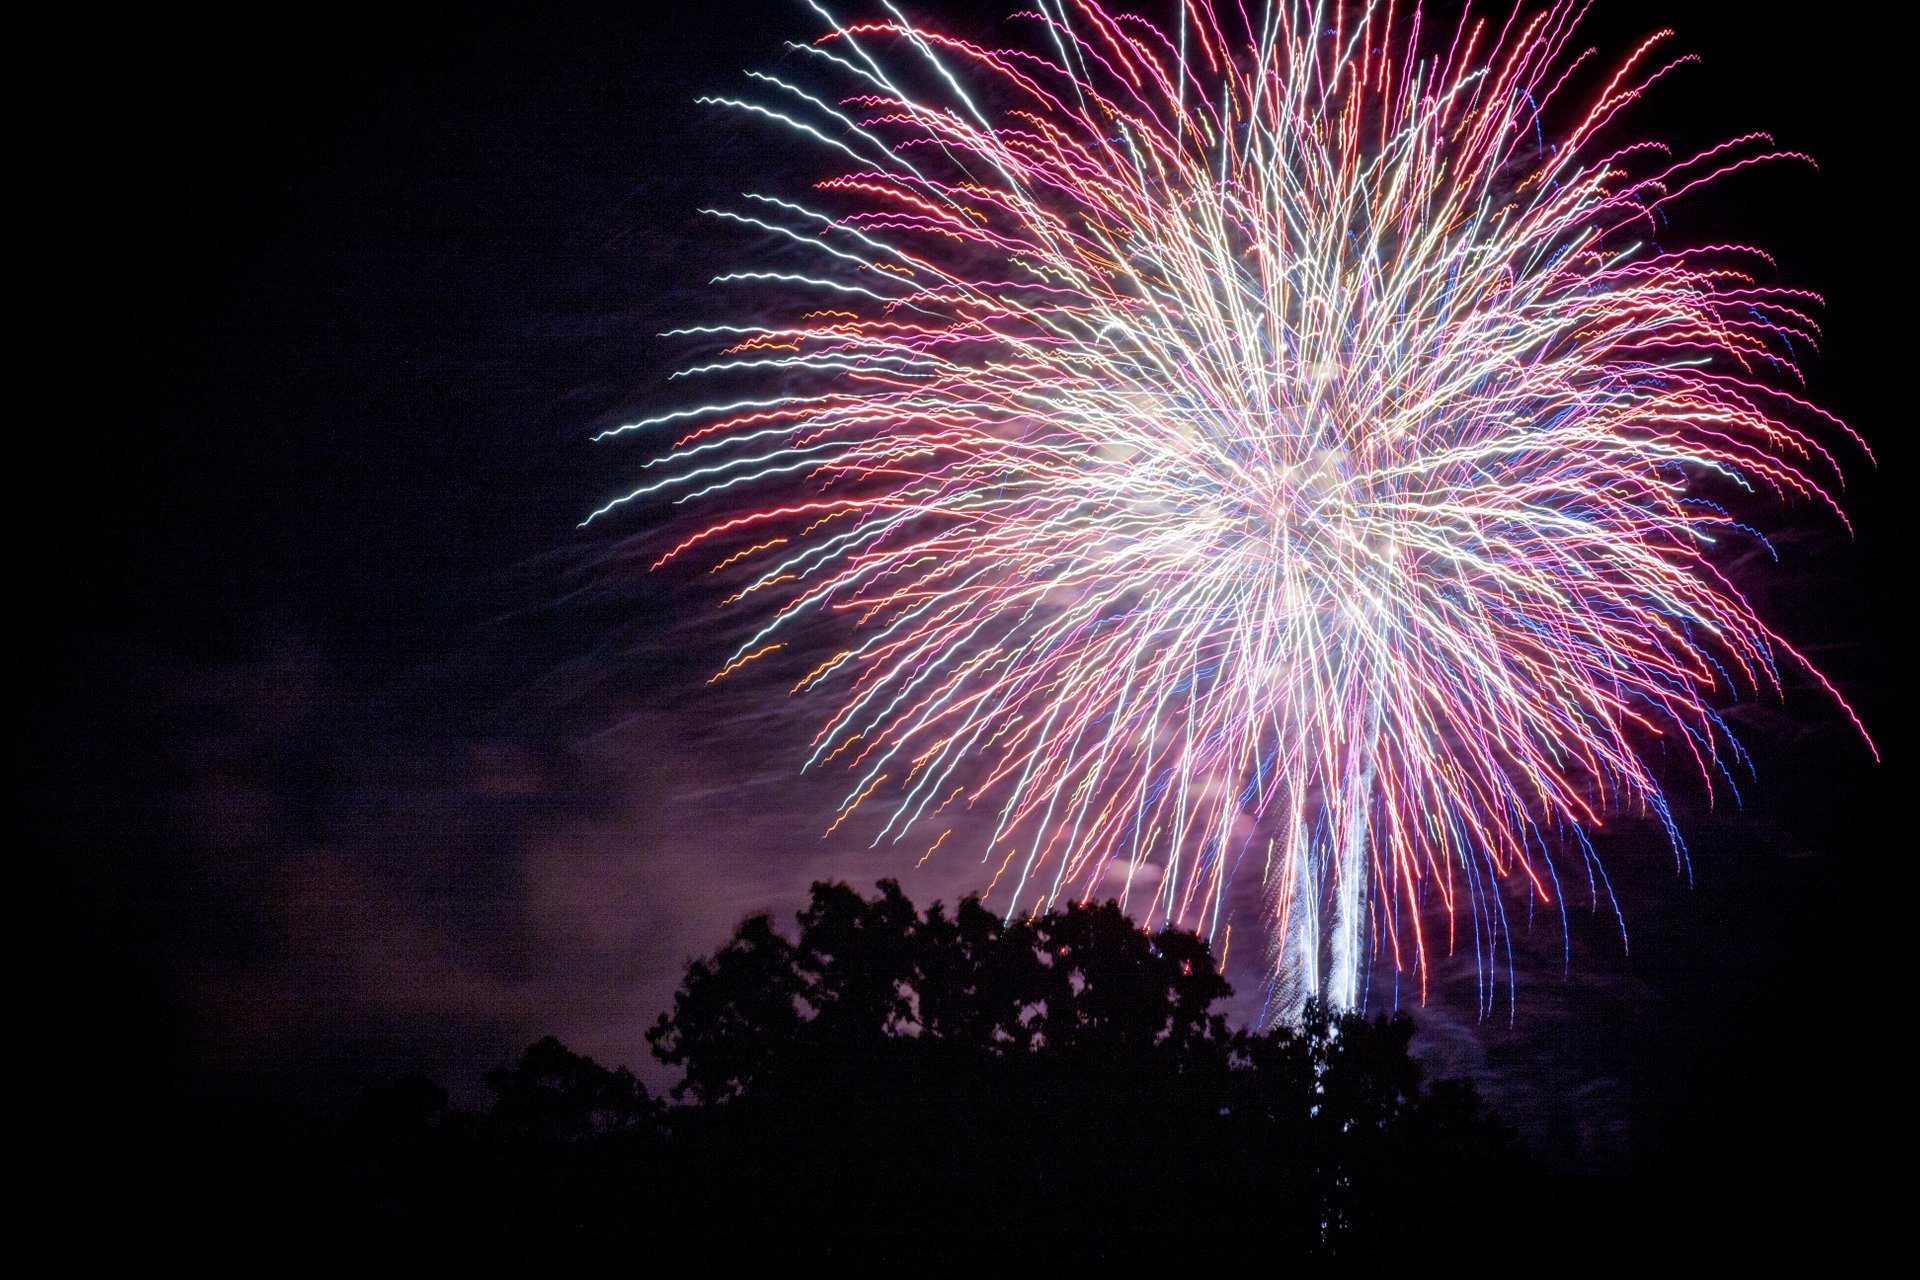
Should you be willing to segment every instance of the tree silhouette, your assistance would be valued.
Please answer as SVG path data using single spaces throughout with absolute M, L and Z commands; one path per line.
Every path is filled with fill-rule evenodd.
M 921 917 L 893 881 L 883 881 L 871 902 L 843 884 L 816 884 L 794 944 L 778 934 L 765 914 L 749 918 L 718 953 L 692 962 L 671 1011 L 648 1034 L 658 1057 L 686 1071 L 676 1094 L 713 1104 L 752 1093 L 781 1062 L 806 1049 L 879 1052 L 880 1042 L 909 1039 L 963 1056 L 997 1058 L 1043 1051 L 1050 1056 L 1121 1060 L 1187 1056 L 1211 1045 L 1217 1058 L 1229 1040 L 1223 1018 L 1210 1009 L 1231 990 L 1216 968 L 1205 940 L 1173 929 L 1150 935 L 1134 926 L 1114 904 L 1069 907 L 1029 921 L 1003 922 L 969 897 L 950 919 L 938 903 Z
M 515 1065 L 489 1071 L 483 1079 L 495 1098 L 488 1120 L 495 1127 L 520 1139 L 538 1142 L 579 1142 L 598 1137 L 638 1132 L 656 1122 L 656 1110 L 633 1075 L 624 1067 L 609 1071 L 590 1058 L 572 1053 L 551 1035 L 532 1045 Z
M 657 1057 L 682 1071 L 670 1107 L 653 1101 L 625 1069 L 609 1070 L 547 1038 L 486 1078 L 493 1105 L 483 1114 L 453 1110 L 433 1085 L 409 1080 L 370 1096 L 360 1112 L 363 1207 L 426 1237 L 478 1246 L 495 1261 L 517 1247 L 533 1258 L 743 1264 L 772 1248 L 825 1261 L 954 1270 L 1045 1248 L 1135 1264 L 1189 1259 L 1198 1246 L 1310 1262 L 1378 1264 L 1444 1240 L 1468 1199 L 1516 1185 L 1512 1140 L 1466 1084 L 1424 1084 L 1407 1018 L 1336 1015 L 1310 1005 L 1301 1025 L 1233 1031 L 1215 1007 L 1231 992 L 1204 940 L 1175 930 L 1142 931 L 1113 904 L 1071 906 L 1025 920 L 1001 920 L 972 899 L 919 912 L 893 881 L 868 898 L 843 884 L 817 883 L 790 939 L 764 914 L 747 919 L 715 953 L 691 961 L 671 1008 L 647 1034 Z
M 800 1000 L 805 984 L 790 944 L 774 930 L 765 914 L 749 918 L 737 929 L 732 941 L 711 959 L 692 961 L 670 1015 L 663 1015 L 648 1037 L 661 1061 L 684 1068 L 684 1079 L 673 1088 L 676 1097 L 691 1095 L 698 1103 L 718 1103 L 746 1092 L 768 1072 L 780 1047 L 791 1041 L 801 1022 Z
M 832 1210 L 810 1202 L 809 1186 L 857 1193 L 888 1226 L 910 1237 L 969 1205 L 991 1234 L 1032 1237 L 1061 1220 L 1102 1220 L 1109 1240 L 1178 1239 L 1182 1222 L 1209 1221 L 1229 1232 L 1252 1224 L 1310 1256 L 1376 1256 L 1450 1204 L 1456 1186 L 1506 1173 L 1511 1141 L 1465 1085 L 1429 1090 L 1409 1050 L 1414 1026 L 1405 1016 L 1367 1018 L 1309 1007 L 1300 1026 L 1231 1032 L 1215 1007 L 1230 991 L 1203 939 L 1174 930 L 1141 931 L 1114 904 L 1069 906 L 1028 920 L 1002 921 L 971 899 L 918 914 L 892 881 L 868 900 L 843 884 L 817 884 L 789 944 L 763 915 L 748 921 L 724 949 L 690 965 L 687 981 L 650 1036 L 662 1059 L 686 1070 L 685 1091 L 710 1108 L 700 1131 L 737 1186 L 758 1175 L 782 1186 L 781 1201 L 803 1219 Z

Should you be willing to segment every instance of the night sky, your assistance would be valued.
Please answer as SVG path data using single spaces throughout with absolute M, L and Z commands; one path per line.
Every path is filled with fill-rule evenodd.
M 83 1096 L 113 1090 L 116 1137 L 214 1118 L 242 1129 L 297 1124 L 409 1070 L 464 1088 L 543 1033 L 660 1084 L 642 1038 L 692 955 L 714 949 L 749 911 L 798 906 L 811 879 L 896 877 L 921 904 L 979 887 L 979 865 L 819 840 L 838 789 L 793 776 L 808 712 L 764 691 L 704 688 L 733 621 L 616 560 L 652 516 L 575 529 L 646 456 L 589 436 L 667 402 L 665 378 L 685 353 L 658 332 L 724 312 L 705 282 L 746 247 L 695 210 L 750 188 L 797 193 L 826 163 L 788 141 L 692 100 L 779 60 L 781 40 L 814 34 L 804 6 L 757 3 L 676 8 L 638 4 L 549 13 L 320 12 L 255 28 L 156 10 L 112 26 L 69 25 L 46 49 L 64 91 L 33 125 L 42 231 L 22 255 L 50 280 L 51 363 L 20 370 L 50 414 L 21 403 L 19 482 L 32 491 L 25 758 L 37 1041 Z M 1628 921 L 1577 906 L 1565 942 L 1554 914 L 1518 931 L 1518 1005 L 1477 1020 L 1470 963 L 1443 967 L 1417 1041 L 1445 1069 L 1472 1072 L 1548 1160 L 1590 1171 L 1742 1169 L 1786 1197 L 1839 1199 L 1849 1147 L 1826 1108 L 1879 1080 L 1876 1020 L 1905 1005 L 1904 981 L 1878 959 L 1878 879 L 1905 757 L 1892 664 L 1892 611 L 1909 578 L 1893 539 L 1908 432 L 1891 411 L 1906 212 L 1890 191 L 1890 37 L 1812 16 L 1799 28 L 1747 23 L 1747 6 L 1603 4 L 1584 34 L 1609 54 L 1663 24 L 1706 62 L 1668 80 L 1630 127 L 1686 144 L 1759 127 L 1821 162 L 1738 174 L 1687 206 L 1676 238 L 1739 238 L 1775 251 L 1786 279 L 1826 295 L 1827 353 L 1807 361 L 1814 396 L 1862 431 L 1880 459 L 1843 455 L 1853 538 L 1811 504 L 1758 509 L 1781 561 L 1734 566 L 1769 620 L 1835 678 L 1887 755 L 1878 767 L 1838 710 L 1803 687 L 1732 712 L 1759 769 L 1742 809 L 1712 811 L 1677 767 L 1672 795 L 1693 855 L 1691 886 L 1658 835 L 1626 825 L 1600 842 Z M 1260 983 L 1250 946 L 1230 973 L 1249 1009 Z M 993 7 L 971 6 L 955 25 L 991 34 Z

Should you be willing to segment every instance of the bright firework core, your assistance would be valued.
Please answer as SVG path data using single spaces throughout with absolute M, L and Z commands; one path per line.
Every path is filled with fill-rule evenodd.
M 827 167 L 809 199 L 758 193 L 714 214 L 762 241 L 763 262 L 716 278 L 716 292 L 790 299 L 786 319 L 705 323 L 679 332 L 716 349 L 684 374 L 725 390 L 626 428 L 665 438 L 646 481 L 612 504 L 667 499 L 694 509 L 652 562 L 702 562 L 761 623 L 722 672 L 799 660 L 793 688 L 821 709 L 809 766 L 848 770 L 846 800 L 827 828 L 932 850 L 969 810 L 989 814 L 991 892 L 1011 912 L 1124 887 L 1124 906 L 1220 938 L 1234 875 L 1263 877 L 1277 1012 L 1314 997 L 1353 1008 L 1375 957 L 1425 978 L 1433 955 L 1469 946 L 1490 978 L 1504 940 L 1504 881 L 1548 904 L 1609 897 L 1585 835 L 1611 810 L 1652 813 L 1682 847 L 1643 751 L 1663 738 L 1714 788 L 1741 760 L 1716 706 L 1779 687 L 1783 659 L 1813 674 L 1708 557 L 1717 542 L 1755 537 L 1697 490 L 1701 477 L 1728 478 L 1757 497 L 1827 499 L 1844 427 L 1797 395 L 1794 353 L 1814 345 L 1811 295 L 1768 283 L 1771 261 L 1754 248 L 1658 244 L 1663 208 L 1731 169 L 1788 157 L 1754 134 L 1685 157 L 1621 132 L 1623 114 L 1683 58 L 1664 54 L 1665 32 L 1607 64 L 1574 41 L 1581 4 L 1434 25 L 1418 7 L 1275 4 L 1249 15 L 1193 0 L 1162 24 L 1090 4 L 1041 3 L 1019 48 L 985 48 L 902 19 L 836 24 L 743 99 L 712 99 L 809 143 Z

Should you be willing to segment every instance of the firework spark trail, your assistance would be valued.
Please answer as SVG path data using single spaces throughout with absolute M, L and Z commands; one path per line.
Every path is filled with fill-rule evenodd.
M 1282 0 L 1250 18 L 1190 0 L 1167 30 L 1083 0 L 1042 0 L 1028 48 L 988 49 L 890 14 L 794 47 L 801 73 L 753 76 L 758 99 L 710 99 L 793 130 L 842 163 L 808 205 L 761 194 L 715 214 L 774 244 L 778 267 L 717 278 L 801 300 L 794 322 L 715 324 L 680 331 L 719 350 L 681 376 L 748 378 L 762 389 L 619 428 L 675 434 L 623 502 L 670 501 L 711 513 L 654 562 L 704 556 L 771 613 L 723 667 L 731 676 L 824 615 L 842 620 L 843 642 L 795 686 L 829 702 L 808 764 L 846 766 L 852 781 L 833 826 L 889 796 L 874 839 L 940 843 L 957 802 L 996 814 L 987 856 L 1008 907 L 1099 892 L 1113 867 L 1148 885 L 1144 914 L 1217 933 L 1236 866 L 1264 862 L 1280 1007 L 1314 995 L 1353 1007 L 1372 954 L 1422 975 L 1468 917 L 1488 1000 L 1505 930 L 1495 883 L 1518 878 L 1539 902 L 1561 903 L 1556 852 L 1593 856 L 1583 833 L 1622 807 L 1655 814 L 1684 852 L 1642 748 L 1659 736 L 1677 742 L 1712 790 L 1740 756 L 1714 704 L 1741 693 L 1779 691 L 1782 656 L 1814 675 L 1708 558 L 1717 538 L 1751 536 L 1701 493 L 1704 480 L 1831 507 L 1839 423 L 1798 396 L 1793 353 L 1814 345 L 1813 296 L 1764 282 L 1771 262 L 1749 247 L 1655 248 L 1661 206 L 1726 171 L 1786 155 L 1756 134 L 1681 159 L 1648 142 L 1607 143 L 1617 116 L 1682 59 L 1656 57 L 1661 32 L 1606 74 L 1572 46 L 1580 3 L 1433 32 L 1420 8 L 1341 9 Z

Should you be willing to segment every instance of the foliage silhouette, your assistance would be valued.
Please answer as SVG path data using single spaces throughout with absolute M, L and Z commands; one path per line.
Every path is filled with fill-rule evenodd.
M 1214 1008 L 1230 991 L 1204 939 L 1176 931 L 1143 932 L 1111 902 L 1005 922 L 972 899 L 919 912 L 889 880 L 869 899 L 843 884 L 816 884 L 791 940 L 757 914 L 714 954 L 691 961 L 672 1007 L 648 1034 L 657 1057 L 682 1071 L 671 1106 L 651 1098 L 628 1071 L 606 1069 L 548 1037 L 485 1079 L 494 1099 L 484 1113 L 451 1108 L 437 1086 L 413 1079 L 369 1095 L 358 1114 L 349 1210 L 402 1242 L 553 1259 L 747 1262 L 764 1252 L 948 1271 L 1046 1249 L 1133 1263 L 1223 1252 L 1326 1265 L 1428 1255 L 1455 1231 L 1446 1218 L 1514 1181 L 1522 1168 L 1510 1136 L 1464 1082 L 1427 1086 L 1409 1048 L 1414 1026 L 1405 1016 L 1367 1018 L 1310 1007 L 1300 1026 L 1234 1031 Z

